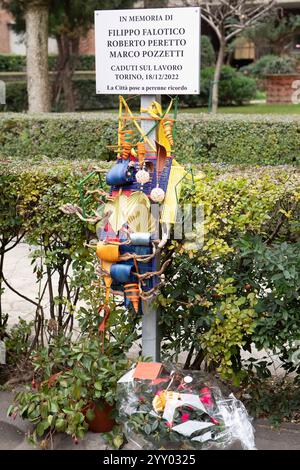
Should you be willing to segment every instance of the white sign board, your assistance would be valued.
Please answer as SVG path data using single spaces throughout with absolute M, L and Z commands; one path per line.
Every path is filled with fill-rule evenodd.
M 142 9 L 120 10 L 107 10 L 95 11 L 96 75 L 96 91 L 100 94 L 168 94 L 199 94 L 200 88 L 200 8 L 196 7 L 182 8 Z

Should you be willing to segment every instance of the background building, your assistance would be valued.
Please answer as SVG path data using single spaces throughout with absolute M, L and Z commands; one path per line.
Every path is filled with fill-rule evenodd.
M 24 35 L 16 34 L 12 27 L 14 20 L 12 16 L 5 10 L 0 10 L 0 54 L 16 54 L 25 55 L 26 51 L 25 40 Z M 86 37 L 81 39 L 80 44 L 80 54 L 94 54 L 95 50 L 94 41 L 94 32 L 95 31 L 91 30 Z M 55 38 L 49 38 L 49 54 L 57 54 L 57 44 Z

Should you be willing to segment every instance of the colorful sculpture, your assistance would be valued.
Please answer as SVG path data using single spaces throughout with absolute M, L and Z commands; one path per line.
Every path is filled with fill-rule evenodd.
M 175 222 L 180 183 L 186 172 L 175 160 L 173 153 L 175 121 L 176 115 L 172 119 L 169 114 L 173 104 L 173 99 L 164 113 L 160 104 L 154 101 L 147 110 L 142 109 L 143 115 L 134 116 L 124 98 L 120 97 L 118 136 L 118 143 L 114 148 L 117 154 L 116 162 L 106 175 L 106 182 L 110 188 L 109 194 L 102 190 L 93 191 L 101 196 L 105 204 L 102 217 L 96 213 L 92 218 L 84 217 L 83 211 L 76 206 L 67 205 L 62 208 L 64 212 L 77 214 L 81 219 L 96 223 L 98 242 L 94 245 L 100 264 L 98 271 L 106 291 L 104 309 L 105 314 L 103 322 L 107 322 L 109 294 L 124 295 L 125 305 L 132 308 L 135 313 L 142 313 L 142 302 L 151 299 L 157 292 L 163 281 L 163 273 L 170 261 L 166 261 L 161 268 L 158 264 L 158 254 L 165 244 L 170 230 L 170 225 Z M 156 129 L 157 140 L 154 144 L 143 130 L 140 123 L 144 118 L 153 121 Z M 101 324 L 100 332 L 105 330 L 105 324 Z M 160 209 L 153 211 L 154 206 Z

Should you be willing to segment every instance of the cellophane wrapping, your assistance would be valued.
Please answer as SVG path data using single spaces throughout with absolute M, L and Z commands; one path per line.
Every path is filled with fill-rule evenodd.
M 233 394 L 224 397 L 217 381 L 208 374 L 197 371 L 184 370 L 177 366 L 164 365 L 162 372 L 156 380 L 142 380 L 133 378 L 134 367 L 119 380 L 117 392 L 117 401 L 120 421 L 127 439 L 135 448 L 146 449 L 207 449 L 212 448 L 227 449 L 237 442 L 241 445 L 243 449 L 255 450 L 254 430 L 249 416 L 242 402 L 235 398 Z

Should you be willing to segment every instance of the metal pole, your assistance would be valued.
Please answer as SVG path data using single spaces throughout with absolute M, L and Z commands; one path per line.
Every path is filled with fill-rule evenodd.
M 151 301 L 143 301 L 142 334 L 142 350 L 143 356 L 151 357 L 153 361 L 160 362 L 160 335 L 158 323 L 159 323 L 159 311 L 154 307 L 154 303 Z M 148 108 L 154 100 L 160 102 L 160 96 L 150 95 L 141 95 L 141 108 Z M 155 122 L 150 120 L 141 120 L 141 126 L 145 133 L 149 132 Z M 156 137 L 156 128 L 148 135 L 149 140 L 155 145 Z M 159 263 L 159 259 L 157 259 L 157 266 Z

